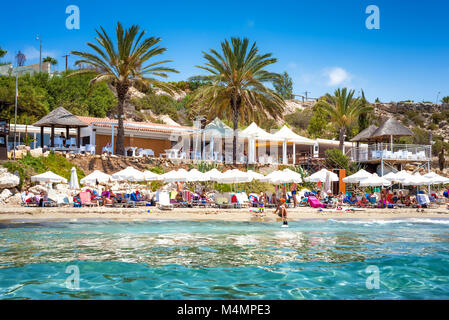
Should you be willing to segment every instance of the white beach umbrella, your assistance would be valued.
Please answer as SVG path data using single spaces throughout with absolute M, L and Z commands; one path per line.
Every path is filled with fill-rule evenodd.
M 208 177 L 203 173 L 196 169 L 191 169 L 188 173 L 187 180 L 185 180 L 189 182 L 208 181 Z
M 31 177 L 31 181 L 39 182 L 54 183 L 67 183 L 67 179 L 64 178 L 56 174 L 51 171 L 47 171 L 47 172 L 37 175 Z
M 148 170 L 147 170 L 143 172 L 145 181 L 156 181 L 161 180 L 161 176 L 160 175 L 155 173 Z
M 133 182 L 138 181 L 144 181 L 145 179 L 144 173 L 130 166 L 125 169 L 120 171 L 113 174 L 112 173 L 112 178 L 118 181 L 129 181 Z
M 283 172 L 292 177 L 292 182 L 298 183 L 302 183 L 303 182 L 302 177 L 299 173 L 294 171 L 287 168 L 283 170 Z
M 186 182 L 188 178 L 189 174 L 188 173 L 185 169 L 180 169 L 178 170 L 173 170 L 167 173 L 162 174 L 161 177 L 162 181 L 170 183 L 171 182 Z
M 315 182 L 313 183 L 321 182 L 325 182 L 327 172 L 330 172 L 330 177 L 331 181 L 339 181 L 339 179 L 338 175 L 325 169 L 321 169 L 321 170 L 304 179 L 307 182 Z
M 401 184 L 405 186 L 411 186 L 428 185 L 430 180 L 422 176 L 418 173 L 416 173 L 412 175 L 410 173 L 410 177 L 406 178 L 406 179 L 401 181 Z
M 361 179 L 360 186 L 363 187 L 367 187 L 371 186 L 375 187 L 382 186 L 390 186 L 391 184 L 392 183 L 388 180 L 383 178 L 384 177 L 380 177 L 375 173 L 370 176 L 372 177 L 368 177 L 362 180 Z
M 393 172 L 389 172 L 389 173 L 381 177 L 383 178 L 390 181 L 398 181 L 396 175 L 397 174 Z
M 404 170 L 398 172 L 395 174 L 396 180 L 394 181 L 400 182 L 402 185 L 404 181 L 405 182 L 412 180 L 413 180 L 413 175 Z
M 78 180 L 76 168 L 74 167 L 72 167 L 71 171 L 71 175 L 69 184 L 69 188 L 73 190 L 78 190 L 80 188 Z
M 284 171 L 279 171 L 279 170 L 270 173 L 262 179 L 260 180 L 263 182 L 267 182 L 273 184 L 277 184 L 275 185 L 281 184 L 297 182 L 297 177 L 288 173 Z
M 222 173 L 215 168 L 211 170 L 206 172 L 204 175 L 207 179 L 209 181 L 215 181 L 222 177 L 223 173 Z
M 341 180 L 346 183 L 358 183 L 362 180 L 366 178 L 370 178 L 372 175 L 372 174 L 363 169 L 360 170 L 354 174 L 346 177 Z
M 98 182 L 99 183 L 106 183 L 112 180 L 113 180 L 111 175 L 109 175 L 98 170 L 95 170 L 95 171 L 80 180 L 81 184 L 85 185 L 89 184 L 91 185 L 96 184 L 97 180 Z
M 250 177 L 253 179 L 251 180 L 260 180 L 264 178 L 265 176 L 262 174 L 256 172 L 252 170 L 248 170 L 246 174 Z
M 433 185 L 438 184 L 445 184 L 449 183 L 449 178 L 444 177 L 435 173 L 436 172 L 430 172 L 426 174 L 422 177 L 425 177 L 429 179 L 429 184 Z
M 237 169 L 233 169 L 225 172 L 223 174 L 220 178 L 216 180 L 217 182 L 226 184 L 243 183 L 249 182 L 253 180 L 252 179 L 246 172 L 241 171 Z

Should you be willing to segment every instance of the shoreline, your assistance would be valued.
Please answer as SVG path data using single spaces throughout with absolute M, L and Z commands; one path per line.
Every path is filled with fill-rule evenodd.
M 7 223 L 16 220 L 44 221 L 85 219 L 127 221 L 163 220 L 182 221 L 229 221 L 252 222 L 274 222 L 282 220 L 273 214 L 273 209 L 266 209 L 264 218 L 256 217 L 250 212 L 250 208 L 238 209 L 192 208 L 179 208 L 169 211 L 163 211 L 153 207 L 123 208 L 107 208 L 103 207 L 77 208 L 70 207 L 58 208 L 12 207 L 0 208 L 0 223 Z M 372 220 L 440 218 L 449 219 L 449 210 L 442 206 L 439 208 L 427 209 L 423 212 L 416 212 L 416 209 L 366 209 L 362 211 L 325 211 L 321 212 L 316 209 L 304 207 L 293 209 L 288 209 L 288 221 L 313 220 Z

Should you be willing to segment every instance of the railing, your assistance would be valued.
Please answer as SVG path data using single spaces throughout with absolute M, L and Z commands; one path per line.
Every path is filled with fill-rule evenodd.
M 350 157 L 352 161 L 361 162 L 366 162 L 380 160 L 390 160 L 407 161 L 411 162 L 416 161 L 429 161 L 431 158 L 431 146 L 429 145 L 392 144 L 384 143 L 378 143 L 380 144 L 375 144 L 362 148 L 352 148 L 350 151 Z

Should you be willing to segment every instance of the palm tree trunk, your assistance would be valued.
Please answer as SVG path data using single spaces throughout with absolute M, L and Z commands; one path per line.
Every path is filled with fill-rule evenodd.
M 237 162 L 237 152 L 238 132 L 238 126 L 239 114 L 241 103 L 241 98 L 239 97 L 233 97 L 232 101 L 233 113 L 233 127 L 234 131 L 233 140 L 233 164 L 235 165 Z
M 125 155 L 124 140 L 124 106 L 126 99 L 126 95 L 128 91 L 129 88 L 126 86 L 117 86 L 117 90 L 118 106 L 117 110 L 118 122 L 117 134 L 116 145 L 116 154 L 119 155 Z
M 339 134 L 339 143 L 340 141 L 339 147 L 341 151 L 343 151 L 344 141 L 346 131 L 346 127 L 344 126 L 343 125 L 340 129 Z

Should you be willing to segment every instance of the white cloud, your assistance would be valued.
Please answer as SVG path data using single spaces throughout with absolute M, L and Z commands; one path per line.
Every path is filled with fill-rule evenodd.
M 294 62 L 290 62 L 290 64 L 289 62 L 287 66 L 288 68 L 289 69 L 295 69 L 297 68 L 297 64 Z
M 325 70 L 324 73 L 327 79 L 327 84 L 330 86 L 336 86 L 349 83 L 352 77 L 352 75 L 344 69 L 340 67 L 334 67 Z
M 27 61 L 38 60 L 39 58 L 39 49 L 38 49 L 34 47 L 30 46 L 26 48 L 25 49 L 25 50 L 21 52 L 24 53 L 27 60 Z M 42 59 L 48 56 L 52 57 L 58 60 L 59 54 L 56 52 L 55 51 L 43 50 L 42 53 Z
M 251 28 L 253 28 L 255 25 L 255 21 L 251 20 L 250 19 L 247 23 L 247 26 Z

